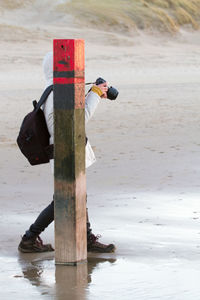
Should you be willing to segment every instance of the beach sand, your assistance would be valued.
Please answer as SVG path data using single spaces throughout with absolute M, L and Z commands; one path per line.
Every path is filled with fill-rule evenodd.
M 0 241 L 0 274 L 1 299 L 111 299 L 162 299 L 185 300 L 198 299 L 200 290 L 198 279 L 200 272 L 199 266 L 200 252 L 200 206 L 199 202 L 200 128 L 199 108 L 200 92 L 200 34 L 183 30 L 174 37 L 147 34 L 140 32 L 129 38 L 120 34 L 70 26 L 70 18 L 67 25 L 52 19 L 52 23 L 39 19 L 37 24 L 31 22 L 37 19 L 34 12 L 28 16 L 21 10 L 13 18 L 9 11 L 2 14 L 0 59 L 1 63 L 0 84 L 1 112 L 0 123 L 0 166 L 1 170 L 0 189 L 1 216 L 0 221 L 1 234 Z M 42 59 L 46 52 L 51 51 L 53 38 L 84 38 L 86 46 L 86 82 L 93 81 L 100 76 L 106 79 L 120 91 L 117 101 L 102 100 L 93 118 L 87 126 L 87 134 L 95 150 L 97 163 L 87 170 L 88 205 L 90 218 L 94 232 L 102 234 L 102 241 L 116 243 L 117 253 L 109 255 L 90 255 L 87 269 L 62 269 L 54 266 L 53 254 L 33 255 L 20 255 L 17 249 L 20 238 L 42 209 L 51 202 L 53 191 L 53 178 L 48 164 L 32 167 L 24 158 L 16 145 L 16 139 L 23 116 L 32 109 L 32 100 L 39 98 L 45 86 L 42 68 Z M 52 224 L 42 235 L 43 240 L 54 243 L 54 229 Z M 74 281 L 70 281 L 69 273 L 73 275 Z

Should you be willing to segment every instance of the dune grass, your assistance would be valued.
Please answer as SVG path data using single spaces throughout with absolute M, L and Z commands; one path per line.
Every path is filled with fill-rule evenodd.
M 72 0 L 69 2 L 58 5 L 58 10 L 65 12 L 71 13 L 80 21 L 86 25 L 105 30 L 116 30 L 120 32 L 125 32 L 129 33 L 137 28 L 140 29 L 151 30 L 155 29 L 162 32 L 167 32 L 174 33 L 179 30 L 180 26 L 187 25 L 191 26 L 195 30 L 199 29 L 200 23 L 200 0 L 100 0 Z
M 88 26 L 105 30 L 115 31 L 129 34 L 137 29 L 143 29 L 148 31 L 157 30 L 163 32 L 175 33 L 179 31 L 180 27 L 186 25 L 196 30 L 200 28 L 200 0 L 73 0 L 69 1 L 67 0 L 62 2 L 55 0 L 49 0 L 49 7 L 56 9 L 63 14 L 67 13 L 72 14 L 81 25 Z M 39 0 L 0 0 L 0 8 L 12 10 L 25 7 L 31 8 L 33 4 L 37 6 Z M 57 4 L 58 2 L 63 4 Z

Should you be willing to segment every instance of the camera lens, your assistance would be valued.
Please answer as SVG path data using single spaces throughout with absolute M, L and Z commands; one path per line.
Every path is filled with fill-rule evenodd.
M 119 93 L 114 87 L 109 87 L 108 91 L 107 92 L 107 98 L 111 100 L 115 100 L 117 97 Z

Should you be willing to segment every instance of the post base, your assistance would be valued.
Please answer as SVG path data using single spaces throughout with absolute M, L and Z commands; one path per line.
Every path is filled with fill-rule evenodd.
M 87 259 L 84 259 L 86 260 L 82 260 L 77 262 L 61 262 L 55 261 L 55 265 L 59 265 L 70 266 L 75 266 L 87 263 Z

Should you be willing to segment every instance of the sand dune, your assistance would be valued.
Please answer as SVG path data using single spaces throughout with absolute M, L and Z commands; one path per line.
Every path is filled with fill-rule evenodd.
M 13 16 L 21 13 L 20 23 L 24 23 L 24 25 L 30 22 L 30 20 L 33 26 L 35 22 L 40 23 L 56 23 L 72 21 L 73 20 L 80 28 L 81 26 L 107 30 L 111 32 L 120 32 L 126 35 L 132 35 L 138 30 L 144 30 L 148 32 L 157 31 L 164 33 L 174 34 L 179 31 L 181 27 L 186 26 L 195 30 L 199 29 L 200 8 L 200 4 L 199 0 L 177 0 L 173 1 L 169 0 L 144 0 L 140 1 L 136 0 L 130 0 L 125 2 L 121 0 L 104 0 L 100 1 L 94 0 L 93 1 L 87 0 L 83 1 L 79 0 L 61 0 L 57 1 L 45 0 L 41 1 L 37 0 L 31 0 L 27 1 L 21 0 L 14 1 L 6 0 L 1 0 L 0 7 L 3 15 Z M 51 14 L 51 18 L 49 18 L 49 14 Z M 37 17 L 39 12 L 39 19 Z

